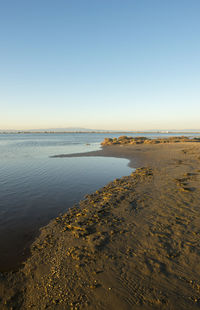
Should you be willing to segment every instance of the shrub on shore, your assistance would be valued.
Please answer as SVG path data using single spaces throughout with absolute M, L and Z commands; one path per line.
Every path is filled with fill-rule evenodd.
M 189 142 L 200 142 L 200 138 L 199 137 L 191 138 L 183 136 L 178 137 L 174 136 L 166 138 L 162 138 L 152 139 L 145 137 L 135 137 L 121 136 L 118 138 L 105 138 L 101 145 L 105 145 L 122 144 L 122 145 L 127 144 L 132 144 L 130 145 L 139 144 L 149 144 L 170 143 Z

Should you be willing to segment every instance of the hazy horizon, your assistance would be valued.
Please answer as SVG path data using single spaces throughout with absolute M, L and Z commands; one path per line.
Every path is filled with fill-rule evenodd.
M 13 128 L 9 129 L 0 129 L 0 132 L 25 132 L 41 132 L 45 131 L 49 132 L 53 131 L 58 132 L 82 132 L 80 131 L 86 132 L 90 132 L 94 131 L 99 132 L 192 132 L 200 132 L 200 129 L 183 129 L 178 130 L 174 128 L 170 129 L 160 129 L 134 130 L 128 130 L 110 129 L 106 129 L 92 128 L 72 127 L 59 127 L 57 128 L 37 128 L 17 129 Z

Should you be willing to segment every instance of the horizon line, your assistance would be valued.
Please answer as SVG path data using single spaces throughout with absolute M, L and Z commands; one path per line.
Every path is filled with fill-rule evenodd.
M 163 134 L 172 133 L 200 133 L 200 129 L 192 130 L 175 130 L 177 129 L 171 130 L 126 130 L 81 130 L 69 130 L 71 131 L 63 130 L 64 131 L 61 130 L 57 131 L 52 129 L 48 130 L 43 129 L 25 130 L 18 130 L 14 129 L 10 130 L 4 130 L 0 129 L 0 133 L 3 134 L 12 134 L 10 133 L 16 134 L 43 133 L 55 134 L 56 133 L 159 133 Z

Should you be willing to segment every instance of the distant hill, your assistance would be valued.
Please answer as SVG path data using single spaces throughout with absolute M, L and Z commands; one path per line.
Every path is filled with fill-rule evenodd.
M 67 127 L 65 128 L 55 128 L 39 129 L 35 129 L 31 130 L 31 129 L 28 131 L 35 132 L 45 132 L 43 131 L 52 132 L 84 132 L 103 131 L 105 130 L 100 130 L 92 129 L 77 127 Z
M 78 127 L 68 127 L 64 128 L 48 128 L 38 129 L 18 130 L 14 129 L 6 130 L 0 130 L 0 133 L 42 133 L 46 132 L 51 133 L 74 132 L 91 132 L 115 133 L 151 133 L 149 132 L 156 133 L 184 133 L 200 133 L 200 129 L 187 129 L 179 130 L 175 129 L 171 130 L 161 130 L 163 129 L 157 130 L 144 130 L 146 131 L 138 130 L 132 130 L 127 131 L 123 130 L 113 130 L 93 129 Z
M 92 129 L 77 127 L 69 127 L 65 128 L 53 128 L 33 129 L 19 130 L 15 129 L 5 130 L 0 130 L 1 134 L 2 132 L 7 133 L 12 133 L 29 132 L 34 132 L 32 133 L 41 132 L 112 132 L 112 130 L 106 130 Z

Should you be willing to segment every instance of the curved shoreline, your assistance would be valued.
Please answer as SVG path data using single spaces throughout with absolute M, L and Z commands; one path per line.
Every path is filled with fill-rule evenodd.
M 182 150 L 183 148 L 188 149 L 195 145 L 198 146 L 198 143 L 195 142 L 185 143 L 158 144 L 153 144 L 131 145 L 128 144 L 124 145 L 104 145 L 101 150 L 94 151 L 90 152 L 77 153 L 71 154 L 59 154 L 50 157 L 53 158 L 63 158 L 86 157 L 106 157 L 123 158 L 129 160 L 129 166 L 132 168 L 138 168 L 144 166 L 155 166 L 159 164 L 156 162 L 155 158 L 158 158 L 161 165 L 161 161 L 166 161 L 169 154 L 175 158 L 176 156 L 176 153 Z M 185 153 L 177 154 L 177 156 L 183 158 L 185 157 Z M 166 162 L 162 162 L 163 166 Z
M 100 151 L 79 154 L 63 155 L 59 157 L 90 156 L 103 156 L 125 158 L 130 159 L 130 166 L 141 167 L 129 176 L 115 180 L 96 192 L 86 197 L 78 206 L 71 209 L 64 216 L 58 217 L 41 230 L 41 234 L 32 245 L 31 250 L 32 254 L 19 272 L 1 276 L 0 287 L 0 294 L 2 309 L 62 309 L 195 309 L 199 307 L 200 269 L 198 263 L 200 257 L 199 234 L 199 222 L 200 218 L 199 203 L 200 193 L 199 189 L 200 173 L 199 167 L 200 159 L 199 153 L 200 149 L 199 143 L 187 143 L 164 145 L 156 145 L 106 146 Z

